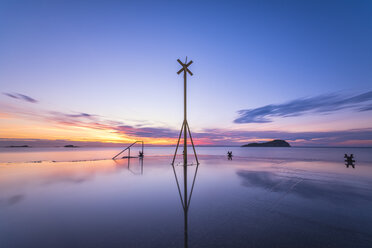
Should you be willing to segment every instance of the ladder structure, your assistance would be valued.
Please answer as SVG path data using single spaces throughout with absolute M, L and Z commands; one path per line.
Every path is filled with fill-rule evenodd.
M 114 160 L 121 154 L 127 150 L 128 150 L 128 158 L 130 158 L 130 148 L 137 143 L 142 143 L 142 148 L 141 146 L 142 150 L 141 153 L 143 156 L 144 152 L 143 154 L 144 150 L 144 142 L 142 141 L 136 141 L 130 145 L 116 155 L 112 158 Z M 121 157 L 124 158 L 126 157 Z

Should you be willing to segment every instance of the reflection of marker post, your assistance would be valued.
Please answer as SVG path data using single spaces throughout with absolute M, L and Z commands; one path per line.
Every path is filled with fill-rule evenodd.
M 188 206 L 189 208 L 188 201 L 187 184 L 187 165 L 185 165 L 184 168 L 184 202 L 185 206 L 184 213 L 184 247 L 187 248 L 188 246 Z
M 197 172 L 198 172 L 199 164 L 197 164 L 194 175 L 191 187 L 190 195 L 188 197 L 187 176 L 187 166 L 184 166 L 184 211 L 184 247 L 187 248 L 188 248 L 188 212 L 195 183 Z M 178 180 L 175 181 L 178 183 Z M 182 200 L 181 198 L 181 202 L 182 204 Z
M 184 159 L 183 165 L 187 167 L 187 133 L 189 134 L 194 153 L 196 160 L 197 164 L 199 164 L 194 144 L 192 138 L 189 126 L 187 120 L 187 73 L 189 73 L 192 77 L 193 73 L 187 68 L 194 62 L 192 61 L 191 60 L 188 64 L 187 62 L 187 58 L 186 57 L 186 62 L 182 63 L 178 58 L 177 62 L 178 61 L 182 67 L 176 74 L 180 74 L 183 70 L 184 74 L 184 119 L 179 136 L 175 152 L 172 163 L 173 166 L 179 145 L 180 139 L 183 131 L 184 136 L 183 153 L 183 161 Z
M 187 173 L 186 175 L 184 174 L 184 186 L 183 184 L 184 190 L 184 194 L 182 197 L 181 189 L 176 172 L 175 167 L 172 163 L 172 166 L 179 194 L 180 199 L 184 213 L 184 247 L 187 248 L 188 246 L 188 212 L 190 205 L 191 200 L 195 184 L 196 178 L 198 172 L 199 164 L 196 167 L 193 178 L 190 191 L 190 195 L 188 197 L 187 192 Z M 184 173 L 187 171 L 187 166 L 184 166 Z

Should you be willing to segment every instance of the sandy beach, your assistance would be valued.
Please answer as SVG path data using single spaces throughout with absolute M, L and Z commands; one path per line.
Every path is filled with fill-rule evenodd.
M 316 149 L 294 148 L 285 151 L 263 148 L 230 148 L 236 155 L 229 161 L 222 152 L 228 148 L 200 147 L 200 162 L 188 213 L 188 244 L 193 247 L 368 247 L 372 240 L 372 216 L 370 210 L 372 206 L 372 162 L 367 155 L 371 149 L 354 149 L 357 158 L 361 158 L 354 169 L 343 164 L 342 149 L 320 148 Z M 123 159 L 114 161 L 110 159 L 98 159 L 112 153 L 118 148 L 81 148 L 80 152 L 75 150 L 67 151 L 61 148 L 35 150 L 36 155 L 29 151 L 2 151 L 2 161 L 7 156 L 8 160 L 14 156 L 39 160 L 43 157 L 48 159 L 39 163 L 25 162 L 0 163 L 0 243 L 2 247 L 98 247 L 102 246 L 119 247 L 182 247 L 184 243 L 184 213 L 178 192 L 175 178 L 170 162 L 172 157 L 169 153 L 172 148 L 156 148 L 147 148 L 148 155 L 143 159 Z M 188 188 L 190 189 L 196 166 L 188 166 Z M 174 166 L 179 183 L 183 184 L 183 166 Z M 82 160 L 73 162 L 63 161 L 56 162 L 46 161 L 53 157 L 61 160 L 70 154 L 71 160 Z M 257 155 L 252 159 L 252 151 Z

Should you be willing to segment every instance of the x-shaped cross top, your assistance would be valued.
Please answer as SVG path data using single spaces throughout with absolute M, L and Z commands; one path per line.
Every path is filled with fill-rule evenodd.
M 181 65 L 183 68 L 178 71 L 177 74 L 180 74 L 183 70 L 186 74 L 187 71 L 192 77 L 193 73 L 188 69 L 188 66 L 192 64 L 193 62 L 194 61 L 190 61 L 188 64 L 186 59 L 186 63 L 182 63 L 178 58 L 177 60 Z

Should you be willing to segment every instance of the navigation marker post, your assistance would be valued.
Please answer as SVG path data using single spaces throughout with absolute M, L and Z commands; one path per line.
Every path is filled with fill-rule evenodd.
M 183 165 L 187 167 L 187 134 L 188 132 L 190 138 L 197 165 L 199 165 L 199 164 L 195 148 L 191 134 L 191 133 L 187 120 L 187 73 L 189 73 L 192 77 L 193 73 L 187 68 L 193 63 L 193 61 L 187 62 L 187 56 L 186 59 L 185 63 L 182 62 L 178 59 L 177 58 L 178 63 L 183 67 L 176 73 L 179 74 L 182 72 L 184 73 L 184 119 L 180 132 L 176 148 L 172 163 L 173 166 L 175 164 L 174 163 L 179 145 L 182 133 L 183 133 L 184 137 L 182 138 L 184 139 L 183 146 L 184 150 L 183 151 Z

